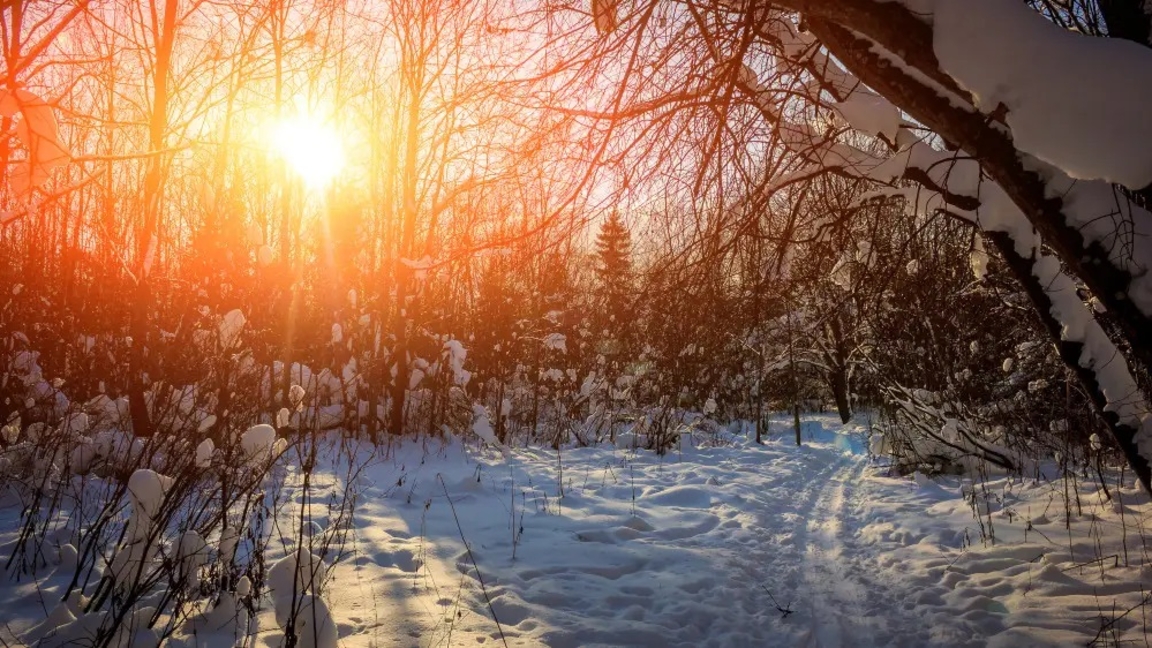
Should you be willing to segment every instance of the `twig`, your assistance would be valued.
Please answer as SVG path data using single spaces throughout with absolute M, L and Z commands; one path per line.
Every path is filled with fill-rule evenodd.
M 766 586 L 762 585 L 762 587 L 768 594 L 777 610 L 782 614 L 782 618 L 786 618 L 795 611 L 790 608 L 790 603 L 785 606 L 781 607 L 772 593 Z
M 465 547 L 469 560 L 476 572 L 477 578 L 482 590 L 487 606 L 492 617 L 497 626 L 500 636 L 505 648 L 508 647 L 507 641 L 500 623 L 495 612 L 480 571 L 471 549 L 470 545 L 465 536 L 453 502 L 447 490 L 446 484 L 441 474 L 437 473 L 437 478 L 440 482 L 445 496 L 449 504 L 462 541 Z
M 1095 564 L 1100 564 L 1109 559 L 1114 559 L 1114 568 L 1119 566 L 1119 554 L 1113 554 L 1111 555 L 1104 556 L 1085 562 L 1071 565 L 1071 566 L 1061 569 L 1062 572 L 1066 572 L 1074 569 L 1081 568 Z

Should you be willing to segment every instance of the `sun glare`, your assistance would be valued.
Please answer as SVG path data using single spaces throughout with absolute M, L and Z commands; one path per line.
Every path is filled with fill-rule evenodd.
M 272 144 L 277 152 L 311 189 L 320 189 L 327 186 L 343 169 L 345 161 L 340 137 L 336 131 L 323 123 L 320 119 L 307 115 L 299 115 L 281 121 L 275 125 L 271 133 Z

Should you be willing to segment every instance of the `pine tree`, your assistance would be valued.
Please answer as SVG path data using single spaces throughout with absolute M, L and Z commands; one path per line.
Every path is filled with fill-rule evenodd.
M 596 239 L 598 294 L 601 308 L 594 319 L 597 334 L 605 336 L 601 351 L 619 361 L 630 344 L 634 315 L 632 302 L 633 284 L 631 261 L 631 235 L 615 210 L 601 226 Z

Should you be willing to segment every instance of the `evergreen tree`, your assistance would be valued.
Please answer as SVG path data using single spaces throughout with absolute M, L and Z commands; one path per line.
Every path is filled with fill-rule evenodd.
M 631 261 L 631 235 L 617 212 L 613 211 L 609 218 L 601 226 L 595 243 L 597 259 L 596 271 L 600 306 L 594 319 L 595 333 L 604 336 L 599 351 L 613 362 L 618 363 L 631 342 L 632 322 L 634 318 L 632 301 L 633 285 Z

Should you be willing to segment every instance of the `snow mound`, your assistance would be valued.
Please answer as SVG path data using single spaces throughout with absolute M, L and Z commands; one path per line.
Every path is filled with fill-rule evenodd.
M 257 424 L 245 431 L 240 438 L 241 448 L 247 458 L 252 459 L 259 457 L 268 457 L 276 441 L 276 430 L 269 424 Z

